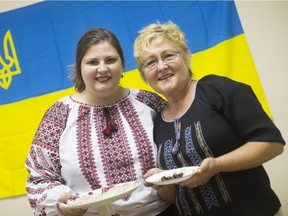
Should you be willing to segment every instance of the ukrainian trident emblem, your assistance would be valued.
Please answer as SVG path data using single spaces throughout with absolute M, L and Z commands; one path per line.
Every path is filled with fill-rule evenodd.
M 21 71 L 18 60 L 12 36 L 10 30 L 8 30 L 5 35 L 3 41 L 4 59 L 0 54 L 0 86 L 4 89 L 8 89 L 12 81 L 13 76 L 21 73 Z

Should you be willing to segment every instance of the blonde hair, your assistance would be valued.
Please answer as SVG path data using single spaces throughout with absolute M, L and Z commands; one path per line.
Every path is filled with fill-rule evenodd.
M 146 81 L 141 66 L 143 61 L 142 56 L 146 53 L 151 49 L 150 44 L 152 40 L 160 38 L 160 39 L 165 40 L 176 46 L 180 52 L 183 57 L 185 64 L 188 67 L 189 75 L 192 79 L 191 60 L 191 53 L 187 45 L 185 35 L 177 25 L 170 21 L 167 22 L 161 25 L 159 22 L 148 25 L 138 32 L 139 34 L 134 43 L 134 56 L 136 61 L 137 67 L 144 81 Z

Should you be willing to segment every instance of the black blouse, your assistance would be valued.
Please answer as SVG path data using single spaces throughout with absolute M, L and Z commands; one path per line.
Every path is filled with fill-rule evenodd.
M 172 169 L 185 166 L 191 166 L 200 165 L 203 160 L 208 157 L 217 157 L 233 150 L 250 141 L 256 141 L 279 142 L 285 144 L 280 132 L 266 113 L 257 99 L 251 87 L 245 84 L 233 81 L 231 79 L 214 75 L 208 75 L 198 81 L 196 89 L 195 99 L 188 110 L 178 121 L 181 122 L 180 139 L 180 143 L 177 154 L 172 154 L 172 149 L 177 141 L 174 125 L 174 121 L 168 122 L 163 119 L 161 113 L 155 118 L 154 133 L 154 139 L 158 147 L 158 166 L 163 169 Z M 176 199 L 176 204 L 180 215 L 231 216 L 272 216 L 277 212 L 281 205 L 278 198 L 271 188 L 269 178 L 263 167 L 263 165 L 252 169 L 234 172 L 221 173 L 210 179 L 210 181 L 193 189 L 189 189 L 179 185 Z

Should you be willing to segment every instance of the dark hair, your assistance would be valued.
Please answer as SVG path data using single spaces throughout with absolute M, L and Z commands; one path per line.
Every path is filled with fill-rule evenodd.
M 89 30 L 80 38 L 76 50 L 76 57 L 75 62 L 71 69 L 71 74 L 70 76 L 75 86 L 76 91 L 80 92 L 84 91 L 85 87 L 85 84 L 82 77 L 81 70 L 81 63 L 83 58 L 87 51 L 92 45 L 96 45 L 101 43 L 106 42 L 110 43 L 117 51 L 121 59 L 123 68 L 125 67 L 125 60 L 122 48 L 119 41 L 115 35 L 110 31 L 106 29 L 102 28 L 94 28 Z

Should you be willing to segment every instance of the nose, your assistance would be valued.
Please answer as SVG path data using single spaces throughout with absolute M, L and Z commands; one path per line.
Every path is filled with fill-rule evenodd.
M 103 72 L 108 71 L 108 68 L 106 64 L 104 63 L 99 63 L 97 71 L 98 69 L 99 72 Z
M 167 68 L 167 66 L 166 61 L 165 63 L 162 59 L 158 59 L 158 63 L 157 66 L 158 70 L 161 70 Z

